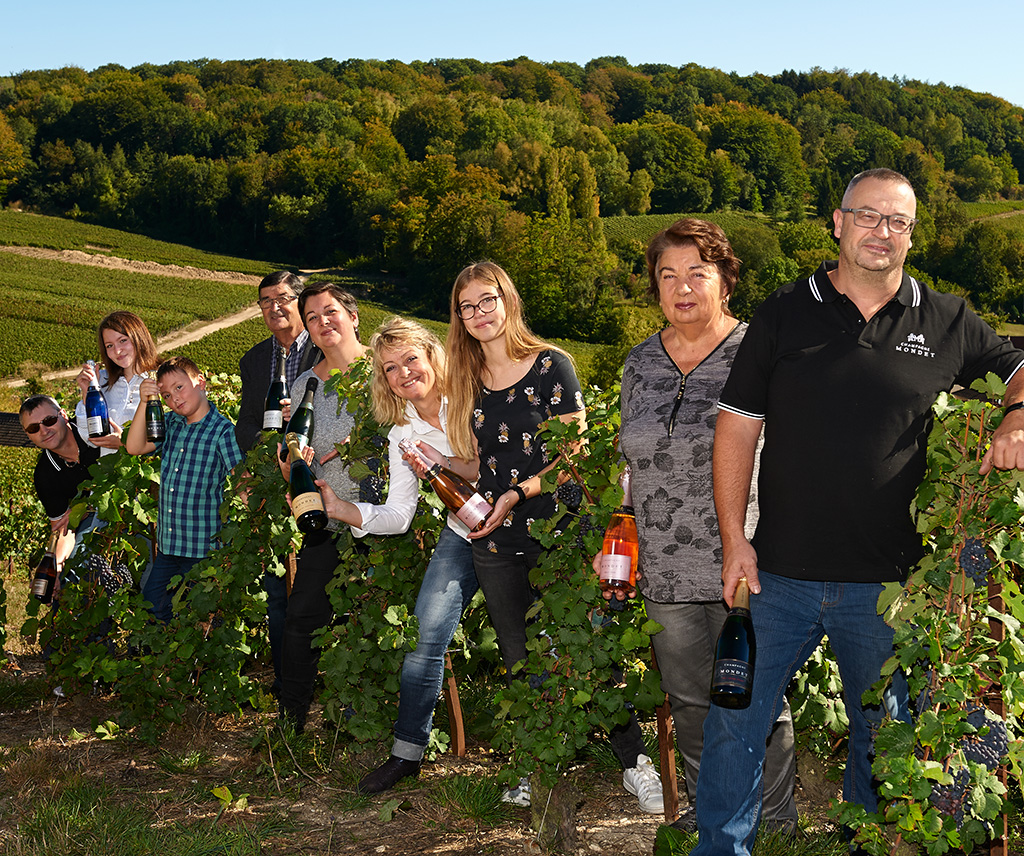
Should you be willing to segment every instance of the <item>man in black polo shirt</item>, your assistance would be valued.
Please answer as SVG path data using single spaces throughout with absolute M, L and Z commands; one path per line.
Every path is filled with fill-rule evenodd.
M 91 513 L 82 520 L 76 530 L 69 529 L 70 508 L 82 482 L 89 479 L 88 469 L 100 457 L 100 449 L 86 444 L 56 401 L 46 395 L 33 395 L 22 403 L 19 413 L 20 422 L 28 437 L 41 451 L 34 472 L 34 483 L 37 494 L 49 518 L 52 532 L 58 533 L 57 558 L 59 568 L 69 558 L 86 533 L 94 527 L 95 518 Z
M 892 654 L 892 631 L 876 613 L 882 582 L 903 580 L 923 552 L 908 509 L 924 473 L 932 404 L 939 392 L 994 372 L 1007 382 L 1006 406 L 1024 400 L 1024 356 L 971 312 L 960 298 L 930 290 L 902 271 L 916 216 L 916 198 L 907 178 L 889 170 L 871 170 L 854 177 L 833 217 L 840 250 L 838 263 L 825 263 L 809 278 L 779 289 L 756 311 L 720 399 L 714 451 L 714 492 L 723 546 L 723 595 L 730 605 L 739 579 L 748 578 L 758 650 L 752 704 L 745 710 L 711 709 L 704 726 L 704 749 L 696 799 L 700 839 L 692 856 L 749 853 L 758 826 L 764 745 L 792 677 L 827 634 L 841 671 L 851 728 L 843 798 L 873 811 L 877 806 L 870 765 L 871 726 L 882 719 L 884 711 L 861 706 L 861 693 L 879 678 L 881 665 Z M 1024 467 L 1024 410 L 1014 409 L 996 432 L 982 469 Z M 758 480 L 760 516 L 753 542 L 746 541 L 743 528 L 756 444 L 763 424 L 765 435 Z M 897 673 L 885 700 L 886 713 L 908 719 L 906 679 Z

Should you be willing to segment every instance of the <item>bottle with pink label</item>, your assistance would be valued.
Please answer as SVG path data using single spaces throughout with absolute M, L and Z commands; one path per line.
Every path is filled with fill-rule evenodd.
M 623 490 L 623 503 L 613 514 L 610 520 L 604 537 L 599 581 L 602 590 L 628 590 L 635 587 L 638 558 L 638 535 L 631 493 L 631 468 L 627 465 L 620 478 L 620 484 Z
M 490 503 L 465 479 L 453 471 L 438 464 L 430 462 L 420 451 L 412 441 L 406 439 L 399 442 L 399 446 L 403 453 L 417 455 L 427 471 L 425 476 L 442 502 L 472 531 L 479 530 L 493 509 Z

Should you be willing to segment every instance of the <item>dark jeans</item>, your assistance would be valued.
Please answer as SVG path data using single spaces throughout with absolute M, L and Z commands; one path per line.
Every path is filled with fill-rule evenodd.
M 158 551 L 144 589 L 142 593 L 145 600 L 151 604 L 151 612 L 157 620 L 167 624 L 172 614 L 172 602 L 174 590 L 167 587 L 174 576 L 185 576 L 202 559 L 165 554 Z
M 293 723 L 297 730 L 303 730 L 312 700 L 320 659 L 320 649 L 313 644 L 314 633 L 332 622 L 333 610 L 326 588 L 340 562 L 333 532 L 318 532 L 306 535 L 297 558 L 295 578 L 287 605 L 282 637 L 281 654 L 281 682 L 280 707 L 282 715 Z
M 477 541 L 473 546 L 473 560 L 479 585 L 484 594 L 488 612 L 495 630 L 507 678 L 511 681 L 515 664 L 526 659 L 526 612 L 537 598 L 537 593 L 529 584 L 529 572 L 538 563 L 541 553 L 510 555 L 492 553 Z M 609 742 L 623 769 L 634 768 L 638 756 L 646 753 L 641 731 L 632 712 L 629 721 L 612 729 L 609 734 Z M 526 676 L 517 673 L 516 678 Z
M 268 635 L 271 651 L 275 677 L 273 685 L 273 691 L 275 695 L 279 695 L 281 690 L 282 650 L 284 628 L 288 601 L 286 578 L 267 571 L 263 577 L 263 587 L 267 597 L 267 613 Z

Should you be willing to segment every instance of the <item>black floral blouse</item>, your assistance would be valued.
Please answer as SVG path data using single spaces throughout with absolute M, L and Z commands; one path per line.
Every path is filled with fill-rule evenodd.
M 492 503 L 506 491 L 540 472 L 550 463 L 546 448 L 535 439 L 541 424 L 551 418 L 584 410 L 582 391 L 570 361 L 558 351 L 544 351 L 539 353 L 526 376 L 514 386 L 501 390 L 483 389 L 477 401 L 473 416 L 473 429 L 478 442 L 480 457 L 479 487 L 483 495 Z M 546 518 L 554 512 L 556 502 L 549 492 L 516 504 L 503 523 L 486 540 L 486 548 L 492 552 L 504 554 L 537 553 L 541 546 L 529 535 L 528 526 L 533 520 Z
M 740 323 L 709 356 L 684 377 L 665 349 L 659 332 L 635 347 L 626 358 L 621 389 L 620 449 L 632 468 L 632 493 L 639 534 L 639 566 L 643 576 L 637 587 L 646 598 L 661 603 L 720 601 L 722 550 L 713 496 L 712 455 L 718 400 L 748 325 Z M 757 522 L 755 470 L 746 522 L 748 538 Z

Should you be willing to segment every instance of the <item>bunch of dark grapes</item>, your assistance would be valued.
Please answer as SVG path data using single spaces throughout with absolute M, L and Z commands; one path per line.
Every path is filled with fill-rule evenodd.
M 370 457 L 365 460 L 366 465 L 370 472 L 378 475 L 382 472 L 383 466 L 382 459 L 375 457 Z
M 589 532 L 598 532 L 602 531 L 600 527 L 593 524 L 589 514 L 581 517 L 579 523 L 579 529 L 576 544 L 577 548 L 581 550 L 586 550 L 585 537 Z
M 581 504 L 583 497 L 583 492 L 581 486 L 574 481 L 570 480 L 558 486 L 556 493 L 558 501 L 564 504 L 569 510 L 574 512 L 578 510 Z
M 985 545 L 980 539 L 968 538 L 959 555 L 959 565 L 962 571 L 974 581 L 978 587 L 986 583 L 991 564 Z
M 383 450 L 387 442 L 385 437 L 379 434 L 374 434 L 368 439 L 371 445 L 378 450 Z
M 983 765 L 990 770 L 995 770 L 1008 748 L 1008 737 L 1005 721 L 987 716 L 985 707 L 973 707 L 967 715 L 967 722 L 979 731 L 988 728 L 988 734 L 975 733 L 964 735 L 961 743 L 961 747 L 967 760 Z
M 359 486 L 359 501 L 377 505 L 382 502 L 384 484 L 384 480 L 378 475 L 372 473 L 360 481 Z
M 970 780 L 970 776 L 967 770 L 960 770 L 955 773 L 953 782 L 947 785 L 937 784 L 933 785 L 929 799 L 932 805 L 940 812 L 954 819 L 958 830 L 962 827 L 964 820 L 964 810 L 968 800 L 967 791 Z

